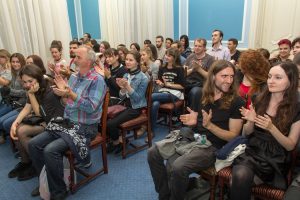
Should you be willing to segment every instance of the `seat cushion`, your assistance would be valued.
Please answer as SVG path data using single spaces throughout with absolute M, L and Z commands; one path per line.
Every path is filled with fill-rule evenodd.
M 160 105 L 160 109 L 167 110 L 173 110 L 174 108 L 174 104 L 172 103 L 164 103 Z M 179 100 L 175 102 L 176 109 L 177 108 L 178 108 L 182 106 L 183 106 L 184 100 Z
M 262 199 L 266 199 L 279 200 L 283 199 L 285 191 L 268 185 L 266 184 L 260 184 L 262 185 L 253 186 L 252 189 L 252 194 L 257 197 L 261 197 Z
M 215 169 L 215 167 L 211 167 L 202 171 L 201 172 L 201 173 L 205 173 L 205 174 L 213 176 L 218 174 L 217 173 Z
M 226 182 L 229 182 L 230 178 L 231 180 L 232 172 L 232 167 L 230 166 L 231 167 L 227 167 L 222 169 L 217 173 L 219 177 L 219 179 L 223 179 L 225 183 Z
M 144 113 L 143 113 L 138 117 L 136 118 L 123 123 L 120 126 L 120 128 L 125 129 L 131 129 L 129 128 L 135 126 L 146 123 L 148 120 L 148 118 L 146 114 Z

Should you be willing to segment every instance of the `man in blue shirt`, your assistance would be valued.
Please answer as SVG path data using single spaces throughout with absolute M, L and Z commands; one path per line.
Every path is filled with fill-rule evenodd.
M 74 62 L 78 68 L 79 72 L 71 76 L 67 84 L 60 75 L 55 75 L 56 88 L 52 88 L 55 94 L 62 97 L 66 104 L 64 115 L 64 119 L 60 118 L 52 119 L 48 124 L 45 131 L 32 139 L 29 143 L 29 154 L 32 158 L 33 164 L 39 174 L 45 164 L 47 174 L 49 189 L 51 195 L 51 199 L 65 199 L 67 195 L 67 189 L 63 177 L 63 155 L 69 148 L 78 160 L 85 167 L 89 167 L 91 164 L 89 150 L 90 141 L 95 137 L 98 131 L 98 126 L 102 113 L 102 105 L 106 90 L 105 82 L 102 76 L 95 71 L 94 66 L 96 58 L 95 52 L 89 46 L 81 46 L 75 51 L 76 55 Z M 32 196 L 37 196 L 39 193 L 37 188 L 32 192 Z

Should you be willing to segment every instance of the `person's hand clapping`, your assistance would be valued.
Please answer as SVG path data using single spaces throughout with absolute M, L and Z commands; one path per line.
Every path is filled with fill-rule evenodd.
M 187 112 L 188 110 L 189 114 L 180 115 L 180 119 L 181 121 L 184 125 L 193 126 L 197 124 L 197 119 L 198 113 L 194 111 L 188 107 L 187 108 Z
M 256 115 L 256 113 L 252 105 L 252 103 L 249 107 L 249 109 L 247 109 L 243 107 L 240 109 L 239 109 L 241 113 L 242 117 L 242 119 L 249 121 L 254 122 Z

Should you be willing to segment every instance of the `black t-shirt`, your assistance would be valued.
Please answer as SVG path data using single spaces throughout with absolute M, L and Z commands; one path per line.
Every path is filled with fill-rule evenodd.
M 238 62 L 238 60 L 240 56 L 241 52 L 238 50 L 236 50 L 235 54 L 231 56 L 231 60 L 235 60 L 235 62 Z
M 64 107 L 59 99 L 62 98 L 54 94 L 53 90 L 49 87 L 48 86 L 44 94 L 41 98 L 37 98 L 40 106 L 40 113 L 41 111 L 41 107 L 42 107 L 46 115 L 46 116 L 44 119 L 47 124 L 51 119 L 51 118 L 60 116 L 63 117 L 64 113 Z M 31 104 L 29 98 L 27 99 L 27 103 Z
M 158 75 L 158 79 L 162 81 L 163 83 L 163 78 L 161 77 L 164 77 L 167 82 L 174 84 L 179 84 L 184 87 L 185 83 L 184 76 L 184 71 L 183 67 L 174 67 L 171 69 L 166 68 L 168 67 L 160 67 L 159 70 Z M 171 88 L 169 89 L 173 89 L 175 88 Z
M 117 85 L 116 80 L 118 78 L 123 78 L 124 74 L 128 73 L 127 72 L 127 69 L 122 65 L 120 64 L 119 66 L 113 69 L 110 66 L 111 73 L 111 77 L 109 79 L 105 79 L 105 80 L 110 92 L 110 96 L 115 97 L 119 97 L 119 95 L 120 87 Z
M 230 108 L 228 109 L 220 109 L 220 107 L 222 99 L 219 99 L 214 102 L 214 104 L 210 104 L 203 106 L 201 105 L 199 110 L 198 119 L 198 125 L 197 130 L 200 134 L 204 134 L 206 135 L 208 140 L 212 143 L 212 145 L 218 149 L 219 149 L 224 145 L 228 142 L 226 141 L 221 139 L 212 133 L 202 126 L 202 121 L 203 121 L 201 109 L 205 110 L 208 113 L 211 108 L 212 112 L 212 117 L 211 122 L 220 128 L 225 130 L 229 130 L 229 119 L 241 119 L 241 115 L 239 109 L 245 104 L 242 98 L 240 97 L 236 97 L 232 102 Z

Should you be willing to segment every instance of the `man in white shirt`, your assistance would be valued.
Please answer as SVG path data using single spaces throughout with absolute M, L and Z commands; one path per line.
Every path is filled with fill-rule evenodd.
M 221 42 L 223 38 L 223 32 L 220 30 L 214 30 L 212 33 L 212 49 L 209 49 L 207 52 L 207 53 L 215 58 L 215 60 L 225 60 L 230 61 L 231 59 L 230 53 L 228 48 L 227 47 L 223 47 Z

